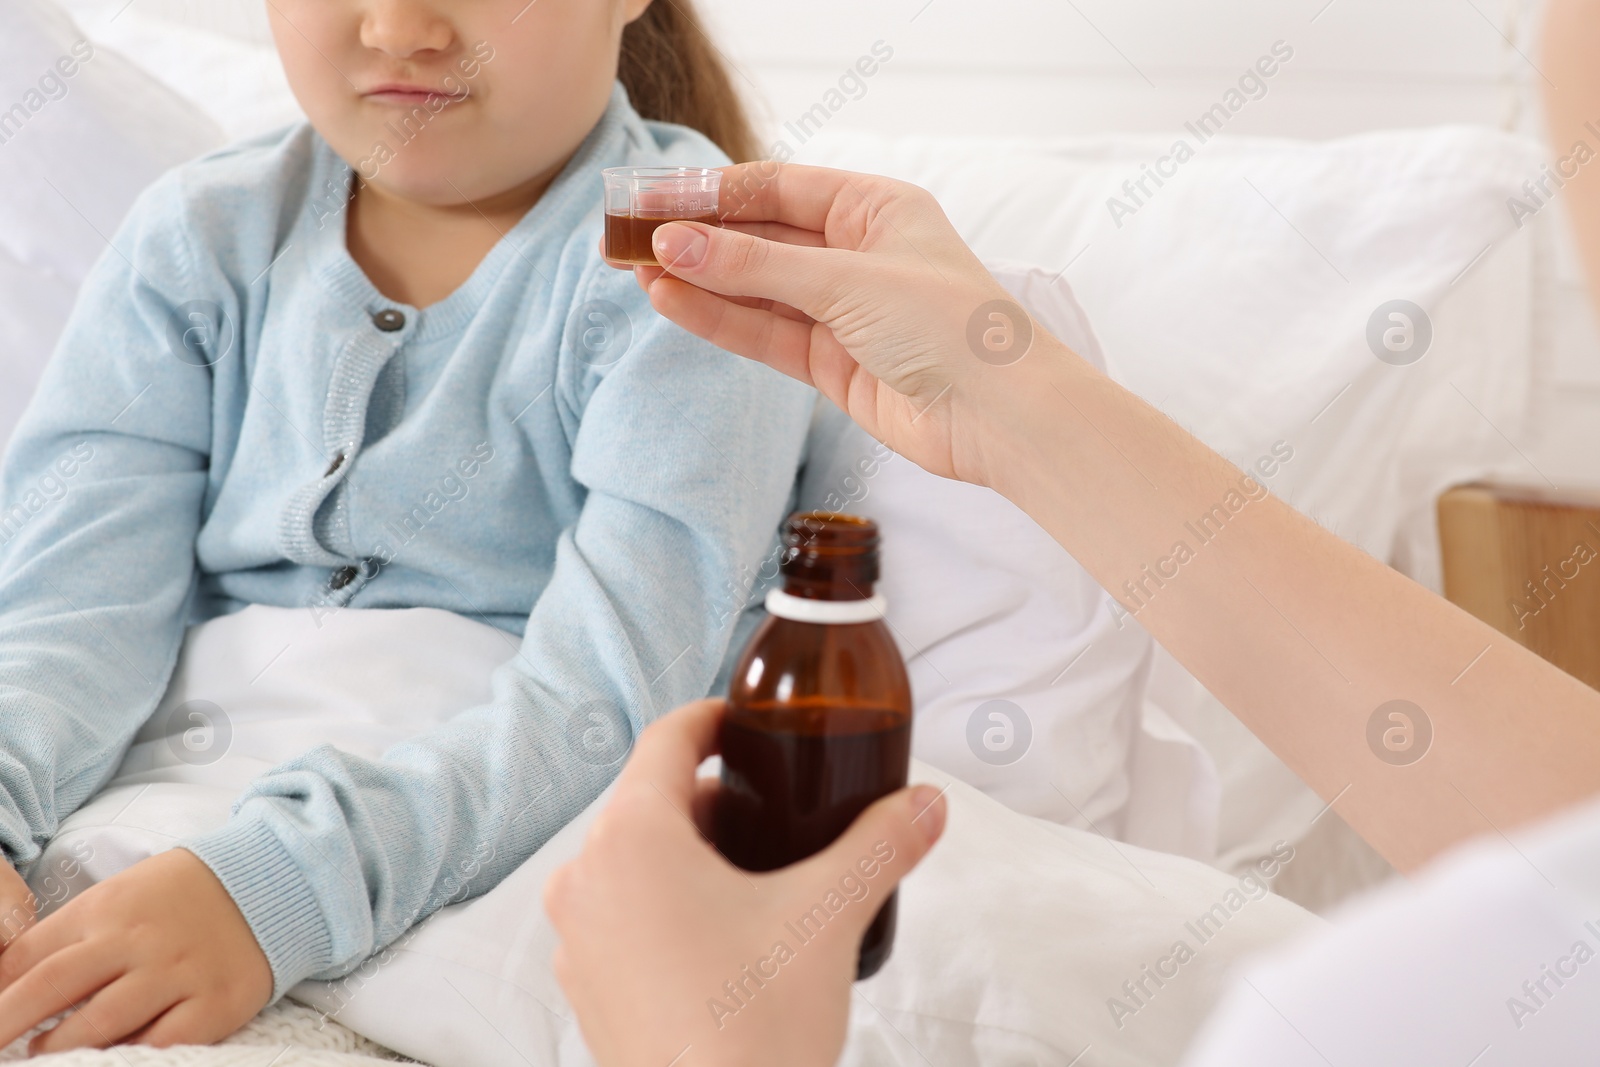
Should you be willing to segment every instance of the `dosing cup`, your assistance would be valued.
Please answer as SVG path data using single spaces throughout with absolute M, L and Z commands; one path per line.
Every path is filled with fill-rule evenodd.
M 635 265 L 659 265 L 652 244 L 654 233 L 660 226 L 673 221 L 690 221 L 719 225 L 719 195 L 722 173 L 713 169 L 678 167 L 637 168 L 607 168 L 602 172 L 605 188 L 605 258 L 616 263 Z

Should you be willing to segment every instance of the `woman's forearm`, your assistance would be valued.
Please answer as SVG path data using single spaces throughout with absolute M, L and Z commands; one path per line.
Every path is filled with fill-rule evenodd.
M 781 222 L 782 243 L 734 230 L 673 223 L 656 231 L 656 252 L 673 277 L 646 276 L 656 308 L 689 330 L 816 385 L 876 437 L 933 472 L 993 486 L 1034 517 L 1220 700 L 1398 867 L 1413 868 L 1462 838 L 1510 829 L 1600 791 L 1600 694 L 1300 516 L 1165 417 L 1040 332 L 1031 351 L 1004 367 L 973 359 L 967 334 L 976 315 L 1012 306 L 927 193 L 887 179 L 790 166 L 764 176 L 755 164 L 729 169 L 730 186 L 743 190 L 739 226 Z
M 1600 45 L 1600 0 L 1551 0 L 1546 16 L 1545 38 L 1540 60 L 1545 76 L 1545 105 L 1554 169 L 1564 183 L 1554 195 L 1563 195 L 1591 276 L 1589 288 L 1600 308 L 1600 167 L 1595 164 L 1600 148 L 1600 65 L 1594 61 Z
M 1391 862 L 1406 871 L 1465 837 L 1507 830 L 1600 791 L 1600 694 L 1294 511 L 1166 417 L 1045 337 L 1035 352 L 1011 369 L 1017 380 L 994 392 L 992 463 L 996 487 L 1044 526 L 1146 629 Z M 1378 709 L 1394 700 L 1409 701 L 1422 715 L 1402 706 Z

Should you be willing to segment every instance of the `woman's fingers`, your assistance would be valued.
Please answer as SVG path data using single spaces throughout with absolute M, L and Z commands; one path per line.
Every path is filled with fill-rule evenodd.
M 838 303 L 845 287 L 859 284 L 859 262 L 848 252 L 831 248 L 798 246 L 771 242 L 733 229 L 713 227 L 698 223 L 674 222 L 657 229 L 652 244 L 658 261 L 670 274 L 721 295 L 738 297 L 757 296 L 786 303 L 819 320 Z
M 709 841 L 715 833 L 713 824 L 718 796 L 720 792 L 720 783 L 717 778 L 704 777 L 696 779 L 691 808 L 691 816 L 696 826 Z
M 742 222 L 730 221 L 724 223 L 724 229 L 747 234 L 771 241 L 803 247 L 827 247 L 827 237 L 823 233 L 772 221 Z
M 759 361 L 807 384 L 813 384 L 809 362 L 814 328 L 809 319 L 795 319 L 717 295 L 675 278 L 665 277 L 653 284 L 649 293 L 652 305 L 663 315 L 690 332 L 725 350 Z
M 35 1037 L 29 1044 L 30 1055 L 59 1052 L 79 1048 L 105 1048 L 144 1028 L 176 1002 L 177 994 L 143 977 L 124 976 L 107 985 L 53 1029 Z
M 828 848 L 797 865 L 796 872 L 803 871 L 823 884 L 836 886 L 847 876 L 866 887 L 870 896 L 881 902 L 924 857 L 943 833 L 948 804 L 938 787 L 923 785 L 897 792 L 874 803 Z M 856 909 L 853 915 L 863 930 L 876 913 L 876 909 Z
M 832 331 L 806 318 L 790 318 L 784 308 L 770 311 L 747 307 L 740 302 L 711 293 L 669 276 L 657 282 L 650 290 L 652 304 L 660 313 L 691 332 L 728 351 L 753 359 L 817 389 L 829 400 L 863 422 L 868 433 L 879 433 L 871 404 L 863 408 L 851 403 L 851 389 L 859 387 L 889 391 L 861 367 Z
M 108 956 L 104 945 L 82 942 L 70 946 L 42 960 L 0 994 L 0 1047 L 4 1047 L 45 1020 L 70 1008 L 122 974 L 124 961 Z
M 706 699 L 684 705 L 653 723 L 641 732 L 619 777 L 618 791 L 635 788 L 642 782 L 660 792 L 682 812 L 690 807 L 695 786 L 695 768 L 718 750 L 718 738 L 725 701 Z
M 872 194 L 874 190 L 886 195 L 889 187 L 900 184 L 890 179 L 830 169 L 766 161 L 742 164 L 723 168 L 720 201 L 724 221 L 742 222 L 775 221 L 806 230 L 826 233 L 829 220 L 842 196 L 856 201 Z
M 773 313 L 792 320 L 809 324 L 815 320 L 803 312 L 789 305 L 773 300 L 759 297 L 727 296 L 712 293 L 719 299 L 726 300 L 740 306 Z M 661 279 L 671 277 L 663 268 L 642 266 L 635 269 L 635 277 L 641 289 L 648 294 L 652 286 Z

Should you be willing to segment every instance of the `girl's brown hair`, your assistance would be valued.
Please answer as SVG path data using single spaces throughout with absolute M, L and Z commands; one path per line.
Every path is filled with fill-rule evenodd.
M 634 107 L 643 118 L 680 124 L 699 130 L 738 163 L 758 159 L 762 153 L 742 100 L 735 90 L 727 63 L 709 39 L 690 0 L 653 0 L 643 15 L 624 28 L 618 75 Z

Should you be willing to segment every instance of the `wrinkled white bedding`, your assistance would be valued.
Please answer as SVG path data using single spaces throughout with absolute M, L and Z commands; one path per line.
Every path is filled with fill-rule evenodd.
M 1013 812 L 975 790 L 918 763 L 913 777 L 949 785 L 951 812 L 946 838 L 904 888 L 896 953 L 878 977 L 857 986 L 846 1065 L 1062 1064 L 1092 1046 L 1098 1067 L 1173 1064 L 1211 1008 L 1235 962 L 1321 922 L 1296 906 L 1194 861 L 1144 850 Z M 68 821 L 33 872 L 35 887 L 66 869 L 73 892 L 226 817 L 230 797 L 264 767 L 324 739 L 369 755 L 483 700 L 490 672 L 514 652 L 507 634 L 444 611 L 343 611 L 319 618 L 310 611 L 255 606 L 191 629 L 170 691 L 111 783 Z M 491 894 L 444 910 L 348 980 L 301 984 L 291 995 L 325 1010 L 336 1041 L 348 1039 L 336 1024 L 435 1067 L 497 1067 L 518 1061 L 542 1067 L 583 1067 L 591 1062 L 548 964 L 555 937 L 540 907 L 543 878 L 580 847 L 592 807 Z M 233 1064 L 236 1050 L 177 1052 L 138 1063 Z M 1142 977 L 1150 966 L 1172 971 L 1158 988 Z M 276 1010 L 257 1026 L 299 1025 Z M 1130 997 L 1123 983 L 1142 981 L 1147 995 Z M 1180 940 L 1192 957 L 1171 961 Z
M 261 1014 L 247 1026 L 218 1046 L 190 1046 L 161 1050 L 128 1046 L 107 1050 L 85 1050 L 33 1060 L 54 1067 L 272 1067 L 372 1067 L 397 1062 L 400 1058 L 306 1007 L 286 1001 Z M 0 1052 L 0 1063 L 21 1061 L 26 1058 L 26 1037 Z

